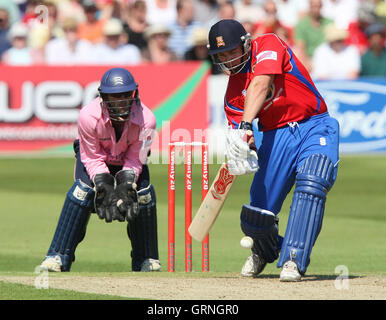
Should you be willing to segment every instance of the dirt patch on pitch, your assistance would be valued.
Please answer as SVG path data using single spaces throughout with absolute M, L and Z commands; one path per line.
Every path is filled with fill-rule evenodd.
M 256 278 L 244 278 L 238 275 L 206 277 L 164 276 L 145 276 L 141 277 L 132 275 L 125 277 L 96 277 L 55 275 L 49 277 L 49 287 L 90 293 L 114 295 L 132 298 L 172 300 L 253 300 L 294 299 L 298 300 L 309 299 L 315 300 L 356 299 L 365 300 L 386 299 L 386 277 L 379 276 L 361 277 L 353 277 L 349 279 L 337 280 L 335 276 L 307 276 L 299 283 L 281 283 L 276 275 Z M 35 286 L 35 277 L 0 276 L 0 281 L 24 284 Z

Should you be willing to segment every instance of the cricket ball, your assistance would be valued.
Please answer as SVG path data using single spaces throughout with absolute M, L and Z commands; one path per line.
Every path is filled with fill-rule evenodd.
M 243 237 L 240 241 L 241 248 L 242 247 L 246 249 L 251 249 L 253 245 L 253 239 L 251 237 L 247 236 Z

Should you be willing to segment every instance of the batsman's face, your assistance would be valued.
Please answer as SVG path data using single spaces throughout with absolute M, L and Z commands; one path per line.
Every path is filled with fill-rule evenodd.
M 243 62 L 240 60 L 242 60 L 243 52 L 241 46 L 239 46 L 234 49 L 227 51 L 218 53 L 217 55 L 218 59 L 221 63 L 224 63 L 227 68 L 231 69 L 236 66 Z
M 236 74 L 242 70 L 249 58 L 249 50 L 243 50 L 242 44 L 234 49 L 218 53 L 214 58 L 215 64 L 219 65 L 220 67 L 226 74 L 231 75 Z

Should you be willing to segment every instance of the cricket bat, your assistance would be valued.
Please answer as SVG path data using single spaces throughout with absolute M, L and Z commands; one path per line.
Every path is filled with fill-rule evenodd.
M 206 196 L 201 204 L 188 229 L 191 236 L 197 241 L 202 242 L 205 238 L 214 224 L 222 208 L 230 190 L 235 180 L 236 176 L 230 174 L 225 162 L 220 168 Z

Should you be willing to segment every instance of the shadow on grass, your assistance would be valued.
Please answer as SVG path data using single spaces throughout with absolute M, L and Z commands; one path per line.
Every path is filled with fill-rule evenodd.
M 302 281 L 329 281 L 338 279 L 339 277 L 342 278 L 342 277 L 336 274 L 332 275 L 306 275 L 302 277 Z M 352 279 L 359 278 L 362 276 L 356 276 L 350 275 L 345 279 Z
M 34 273 L 36 267 L 40 266 L 40 265 L 44 258 L 44 254 L 40 257 L 34 256 L 30 256 L 14 254 L 0 254 L 0 273 L 3 272 L 7 273 L 14 272 L 29 272 Z M 71 271 L 78 272 L 131 272 L 131 263 L 128 261 L 127 263 L 123 262 L 118 263 L 110 262 L 99 262 L 84 260 L 79 261 L 75 261 L 72 266 Z
M 303 276 L 302 276 L 301 280 L 302 282 L 315 281 L 330 281 L 338 279 L 339 275 L 333 274 L 335 275 L 316 275 L 312 274 L 308 275 L 307 274 Z M 266 275 L 262 274 L 252 278 L 257 279 L 275 279 L 279 280 L 280 276 L 281 275 Z M 347 279 L 353 279 L 360 278 L 363 276 L 355 276 L 349 275 L 351 276 L 347 276 Z

